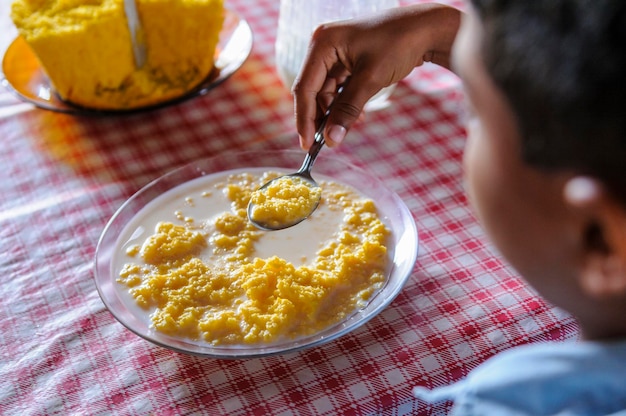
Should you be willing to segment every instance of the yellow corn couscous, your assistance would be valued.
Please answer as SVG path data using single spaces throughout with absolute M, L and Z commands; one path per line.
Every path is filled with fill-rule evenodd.
M 277 174 L 254 175 L 247 173 L 236 173 L 202 186 L 195 196 L 184 195 L 178 198 L 186 208 L 175 212 L 172 220 L 158 222 L 152 234 L 126 246 L 122 253 L 125 260 L 120 268 L 118 282 L 127 287 L 135 302 L 149 314 L 154 329 L 167 334 L 206 342 L 214 345 L 270 343 L 315 333 L 343 319 L 365 305 L 385 282 L 389 263 L 387 248 L 389 231 L 380 219 L 373 201 L 365 198 L 348 186 L 322 180 L 323 195 L 319 209 L 339 224 L 328 239 L 322 241 L 314 257 L 298 265 L 285 259 L 280 251 L 265 257 L 257 256 L 257 246 L 265 238 L 273 237 L 282 232 L 268 232 L 257 229 L 248 221 L 246 209 L 252 192 Z M 215 198 L 224 198 L 230 207 L 204 221 L 182 211 L 206 212 L 207 207 L 216 205 Z M 291 229 L 296 233 L 298 228 L 316 220 L 317 211 L 310 219 Z
M 321 197 L 322 191 L 320 187 L 314 187 L 308 182 L 301 178 L 289 175 L 278 178 L 267 186 L 254 192 L 251 197 L 252 209 L 250 213 L 250 218 L 257 223 L 268 225 L 273 227 L 283 224 L 291 224 L 305 217 L 312 212 Z

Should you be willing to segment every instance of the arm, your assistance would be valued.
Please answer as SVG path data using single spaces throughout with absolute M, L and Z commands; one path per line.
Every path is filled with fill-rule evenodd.
M 300 144 L 303 149 L 308 149 L 312 143 L 317 121 L 333 101 L 333 105 L 325 130 L 326 141 L 331 146 L 338 145 L 360 114 L 366 102 L 381 89 L 403 79 L 416 67 L 426 62 L 432 62 L 448 68 L 451 49 L 460 23 L 461 12 L 451 7 L 437 4 L 420 4 L 393 9 L 369 18 L 323 24 L 313 33 L 307 57 L 293 87 L 297 130 L 300 137 Z M 343 87 L 341 93 L 336 93 L 339 86 Z

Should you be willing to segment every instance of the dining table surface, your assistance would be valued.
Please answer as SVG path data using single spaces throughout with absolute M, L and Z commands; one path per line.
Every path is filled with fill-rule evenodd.
M 402 290 L 381 312 L 360 327 L 327 343 L 285 354 L 234 359 L 187 354 L 149 342 L 118 322 L 101 298 L 95 280 L 94 265 L 98 241 L 108 221 L 130 196 L 152 181 L 195 160 L 246 150 L 300 150 L 295 129 L 293 96 L 280 80 L 275 64 L 275 43 L 280 0 L 225 0 L 226 7 L 249 24 L 254 44 L 247 59 L 231 77 L 204 94 L 161 108 L 125 114 L 66 113 L 41 108 L 16 95 L 6 83 L 0 89 L 0 239 L 0 414 L 7 415 L 148 415 L 412 415 L 445 414 L 451 404 L 433 406 L 413 398 L 413 386 L 433 388 L 460 380 L 478 365 L 500 351 L 529 342 L 578 340 L 580 330 L 572 317 L 542 300 L 502 258 L 485 234 L 470 207 L 463 185 L 462 158 L 466 134 L 463 121 L 463 92 L 461 82 L 451 71 L 427 63 L 398 83 L 385 108 L 369 112 L 352 128 L 342 146 L 323 149 L 319 157 L 338 155 L 373 174 L 401 198 L 413 215 L 419 240 L 418 258 Z M 10 1 L 0 2 L 0 50 L 3 54 L 18 34 L 10 18 Z M 458 0 L 449 4 L 464 7 Z

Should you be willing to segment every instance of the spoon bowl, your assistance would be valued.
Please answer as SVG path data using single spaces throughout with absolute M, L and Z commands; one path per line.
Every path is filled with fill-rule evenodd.
M 311 215 L 317 208 L 321 199 L 321 189 L 311 174 L 312 167 L 319 152 L 325 143 L 323 132 L 326 123 L 327 113 L 322 120 L 319 127 L 314 136 L 314 142 L 307 153 L 301 166 L 296 172 L 278 177 L 267 182 L 253 193 L 247 208 L 248 220 L 258 228 L 269 231 L 279 230 L 291 227 L 303 221 Z M 287 187 L 297 192 L 280 192 L 279 185 Z M 259 212 L 268 213 L 271 215 L 258 215 Z

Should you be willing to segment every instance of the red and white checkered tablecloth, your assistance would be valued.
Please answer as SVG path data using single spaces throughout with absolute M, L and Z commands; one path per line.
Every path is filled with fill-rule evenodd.
M 389 108 L 372 113 L 351 132 L 345 144 L 335 151 L 375 173 L 400 195 L 414 215 L 420 237 L 420 252 L 414 271 L 400 295 L 378 316 L 354 332 L 319 347 L 282 356 L 237 360 L 223 360 L 190 356 L 159 347 L 133 334 L 114 319 L 98 296 L 93 273 L 95 246 L 106 222 L 128 197 L 153 179 L 196 159 L 242 149 L 296 148 L 291 95 L 280 82 L 274 67 L 274 46 L 279 0 L 227 0 L 228 6 L 248 21 L 255 36 L 251 56 L 234 76 L 208 94 L 167 108 L 133 115 L 101 117 L 67 115 L 34 108 L 4 90 L 0 90 L 0 244 L 0 413 L 9 415 L 80 414 L 166 415 L 199 414 L 216 415 L 381 415 L 431 414 L 436 411 L 412 398 L 411 389 L 417 385 L 432 387 L 451 383 L 494 354 L 512 346 L 540 340 L 564 340 L 578 337 L 578 329 L 572 318 L 543 302 L 503 261 L 489 243 L 467 204 L 462 184 L 461 159 L 464 143 L 464 129 L 460 120 L 462 93 L 457 77 L 438 67 L 424 66 L 398 85 Z M 0 5 L 0 47 L 4 50 L 16 34 L 8 16 L 8 0 Z

